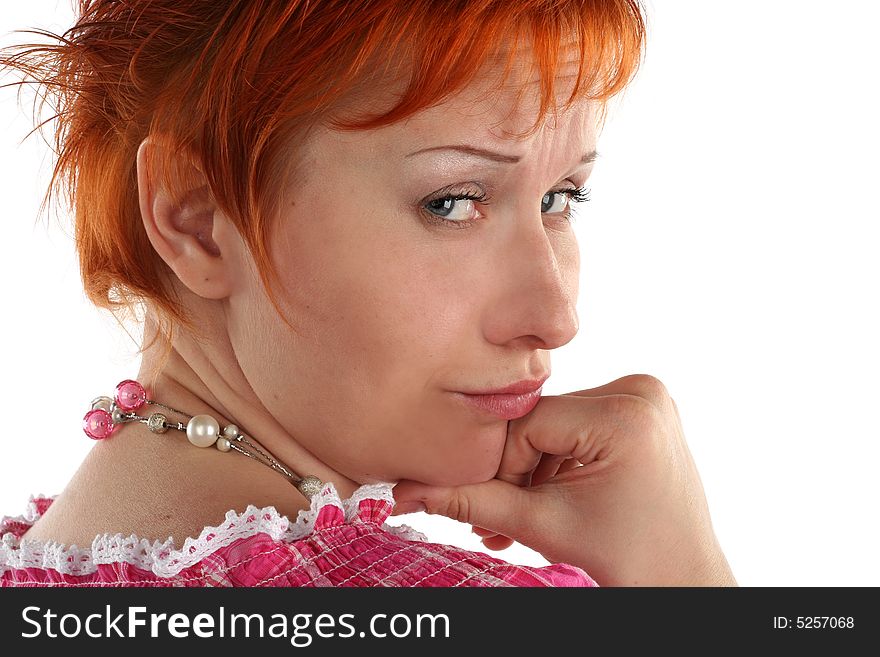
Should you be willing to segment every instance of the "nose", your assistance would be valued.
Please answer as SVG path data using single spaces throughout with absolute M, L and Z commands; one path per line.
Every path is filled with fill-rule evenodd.
M 578 245 L 573 233 L 552 233 L 538 220 L 520 221 L 498 259 L 496 294 L 486 310 L 484 332 L 486 339 L 497 344 L 509 344 L 517 341 L 525 343 L 532 349 L 554 349 L 569 343 L 577 333 L 579 326 L 576 306 L 578 293 L 579 261 Z

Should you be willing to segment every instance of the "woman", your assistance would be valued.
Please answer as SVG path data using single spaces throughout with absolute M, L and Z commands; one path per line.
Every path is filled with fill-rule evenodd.
M 4 520 L 0 572 L 4 585 L 565 586 L 735 583 L 711 527 L 706 501 L 672 401 L 658 380 L 637 374 L 592 390 L 541 398 L 540 387 L 550 373 L 550 351 L 569 342 L 579 329 L 575 310 L 580 256 L 570 223 L 573 206 L 584 199 L 605 101 L 623 89 L 637 67 L 645 28 L 635 0 L 496 2 L 113 2 L 83 1 L 77 25 L 57 44 L 7 53 L 3 63 L 42 83 L 58 107 L 56 180 L 71 194 L 84 288 L 92 302 L 114 311 L 145 309 L 143 357 L 138 376 L 84 410 L 86 432 L 98 442 L 59 497 L 35 499 L 26 515 Z M 554 562 L 545 568 L 519 567 L 488 555 L 430 543 L 419 533 L 383 524 L 397 499 L 397 513 L 423 508 L 473 524 L 489 549 L 500 550 L 516 539 Z

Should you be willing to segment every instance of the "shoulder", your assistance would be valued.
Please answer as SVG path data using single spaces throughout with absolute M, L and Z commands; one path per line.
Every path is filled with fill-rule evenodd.
M 197 537 L 189 537 L 178 549 L 171 540 L 151 542 L 133 535 L 97 535 L 89 548 L 22 539 L 25 532 L 51 505 L 53 497 L 32 497 L 24 514 L 0 520 L 0 586 L 352 586 L 356 587 L 473 586 L 598 586 L 583 570 L 566 564 L 532 567 L 512 564 L 486 554 L 428 541 L 426 536 L 405 525 L 386 524 L 394 503 L 390 484 L 364 485 L 343 501 L 330 482 L 314 497 L 309 511 L 301 511 L 294 522 L 279 514 L 274 507 L 249 507 L 241 513 L 229 511 L 221 524 L 206 527 Z

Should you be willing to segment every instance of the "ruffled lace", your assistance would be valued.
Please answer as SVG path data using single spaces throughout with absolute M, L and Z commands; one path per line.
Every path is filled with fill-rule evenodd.
M 406 540 L 428 542 L 425 535 L 406 525 L 395 526 L 385 523 L 394 505 L 393 483 L 363 484 L 347 499 L 341 500 L 332 482 L 327 482 L 319 493 L 312 498 L 310 510 L 300 510 L 294 522 L 279 514 L 273 506 L 260 508 L 250 505 L 241 514 L 228 510 L 222 525 L 205 527 L 197 538 L 188 537 L 180 549 L 176 549 L 172 539 L 150 541 L 133 534 L 129 536 L 104 534 L 96 536 L 90 548 L 18 538 L 36 522 L 56 497 L 31 496 L 24 515 L 0 518 L 0 575 L 11 569 L 37 568 L 54 570 L 66 575 L 87 575 L 96 571 L 98 565 L 123 562 L 161 577 L 173 577 L 218 550 L 240 539 L 263 533 L 273 540 L 288 543 L 304 538 L 314 531 L 335 525 L 370 522 L 381 526 L 383 530 Z M 361 504 L 365 499 L 388 504 Z

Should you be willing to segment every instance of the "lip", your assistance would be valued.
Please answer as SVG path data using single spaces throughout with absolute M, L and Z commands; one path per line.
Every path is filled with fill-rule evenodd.
M 505 420 L 512 420 L 526 415 L 534 409 L 541 397 L 542 386 L 530 392 L 518 394 L 470 394 L 458 392 L 452 393 L 470 406 Z
M 549 376 L 548 374 L 536 379 L 530 379 L 522 380 L 501 388 L 488 390 L 461 392 L 463 394 L 473 396 L 508 395 L 521 395 L 534 392 L 541 388 Z

